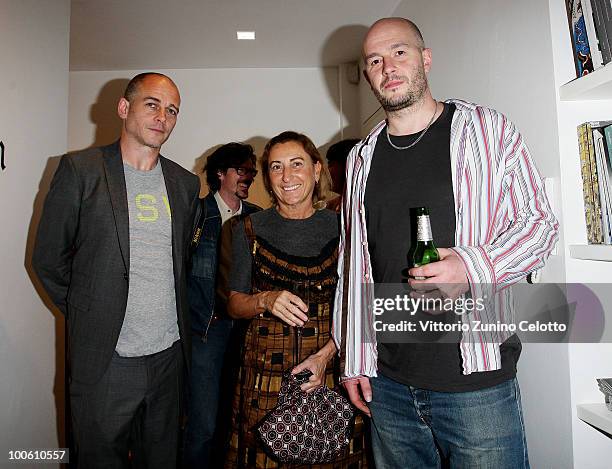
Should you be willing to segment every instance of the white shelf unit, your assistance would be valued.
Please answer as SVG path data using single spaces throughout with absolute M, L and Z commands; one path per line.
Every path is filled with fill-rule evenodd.
M 592 100 L 612 99 L 612 62 L 606 65 L 585 76 L 577 78 L 560 87 L 560 100 L 565 101 Z
M 569 248 L 571 257 L 575 259 L 590 260 L 612 262 L 612 245 L 598 245 L 594 244 L 592 245 L 570 245 Z
M 605 403 L 593 403 L 591 404 L 581 404 L 577 405 L 577 416 L 583 421 L 598 429 L 603 431 L 609 435 L 612 435 L 612 411 L 609 411 Z
M 560 100 L 565 102 L 574 101 L 605 100 L 612 100 L 612 62 L 604 66 L 585 76 L 577 78 L 561 86 L 559 92 Z M 598 261 L 612 262 L 612 245 L 581 245 L 575 244 L 569 246 L 570 256 L 575 259 Z
M 557 114 L 560 180 L 558 188 L 560 193 L 562 221 L 560 228 L 563 245 L 559 248 L 567 254 L 564 258 L 565 282 L 570 283 L 595 284 L 610 282 L 612 277 L 612 253 L 607 245 L 587 245 L 587 240 L 577 127 L 586 121 L 600 121 L 612 119 L 612 65 L 607 65 L 585 76 L 576 79 L 565 1 L 548 0 L 551 23 L 555 83 L 557 87 Z M 612 375 L 612 364 L 609 359 L 612 353 L 612 343 L 594 343 L 582 344 L 570 343 L 568 347 L 569 381 L 572 417 L 572 460 L 563 468 L 609 468 L 608 456 L 612 450 L 612 439 L 607 436 L 612 432 L 612 412 L 608 411 L 605 404 L 584 404 L 604 401 L 595 381 L 597 377 Z M 596 431 L 595 427 L 602 429 L 602 433 Z

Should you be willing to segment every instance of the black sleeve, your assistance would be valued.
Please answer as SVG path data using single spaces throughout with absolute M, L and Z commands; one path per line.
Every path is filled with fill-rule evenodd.
M 250 252 L 248 239 L 245 231 L 244 222 L 241 221 L 234 227 L 232 237 L 232 256 L 231 271 L 229 281 L 229 290 L 250 294 L 251 290 L 252 257 Z

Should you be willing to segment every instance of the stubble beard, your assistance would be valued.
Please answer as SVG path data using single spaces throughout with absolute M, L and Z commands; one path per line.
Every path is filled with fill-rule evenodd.
M 162 144 L 157 144 L 146 142 L 144 142 L 144 145 L 152 149 L 159 150 L 161 149 Z
M 389 77 L 382 82 L 379 89 L 372 88 L 374 93 L 386 113 L 393 113 L 410 107 L 421 100 L 427 89 L 427 81 L 423 70 L 419 69 L 412 80 L 408 81 L 405 77 Z M 385 84 L 390 80 L 399 78 L 408 83 L 409 87 L 403 95 L 395 96 L 386 96 L 379 90 L 384 88 Z
M 165 137 L 161 142 L 148 138 L 143 134 L 136 134 L 135 136 L 135 140 L 140 144 L 146 147 L 156 150 L 160 150 L 162 146 L 165 142 L 167 140 L 168 136 Z
M 154 141 L 152 140 L 146 141 L 143 137 L 143 141 L 144 145 L 153 149 L 160 150 L 162 146 L 167 140 L 169 136 L 169 133 L 168 135 L 164 135 L 164 138 L 160 141 Z

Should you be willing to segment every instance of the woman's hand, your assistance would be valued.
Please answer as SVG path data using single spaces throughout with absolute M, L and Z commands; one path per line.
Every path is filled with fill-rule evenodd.
M 297 296 L 285 290 L 280 291 L 271 291 L 263 292 L 258 294 L 258 303 L 257 307 L 265 311 L 266 310 L 290 326 L 302 327 L 308 320 L 307 312 L 309 307 Z
M 291 373 L 294 375 L 306 370 L 308 370 L 313 374 L 309 377 L 309 381 L 301 385 L 301 390 L 308 393 L 313 391 L 323 385 L 325 381 L 325 371 L 328 363 L 336 352 L 335 343 L 330 339 L 324 347 L 314 354 L 311 355 L 293 369 Z

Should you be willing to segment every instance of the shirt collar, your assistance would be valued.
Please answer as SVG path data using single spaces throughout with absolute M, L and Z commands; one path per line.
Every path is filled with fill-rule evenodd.
M 242 214 L 243 206 L 242 201 L 240 201 L 240 205 L 237 211 L 233 212 L 229 206 L 225 202 L 218 192 L 214 192 L 214 197 L 217 203 L 222 219 L 222 223 L 235 216 Z

